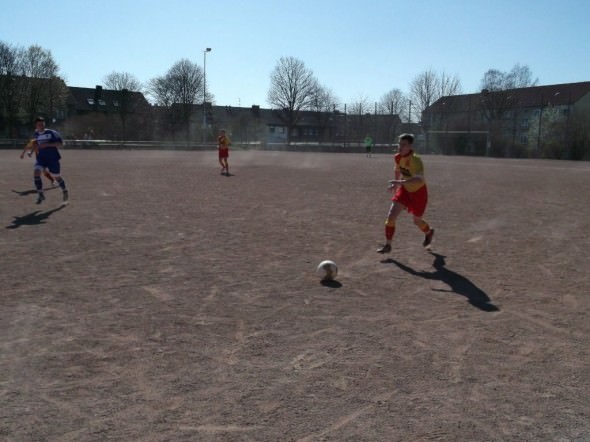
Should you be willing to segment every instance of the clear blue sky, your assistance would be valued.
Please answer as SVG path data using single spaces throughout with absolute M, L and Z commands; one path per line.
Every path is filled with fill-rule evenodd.
M 103 83 L 104 76 L 114 71 L 132 73 L 141 83 L 162 75 L 177 61 L 186 58 L 203 66 L 203 51 L 207 46 L 212 48 L 206 59 L 207 86 L 218 105 L 249 106 L 256 104 L 266 107 L 270 74 L 281 57 L 296 57 L 312 70 L 321 84 L 332 90 L 341 103 L 353 103 L 362 98 L 374 103 L 394 87 L 408 93 L 410 82 L 420 73 L 430 69 L 459 77 L 464 93 L 477 92 L 485 72 L 492 68 L 507 72 L 517 63 L 528 66 L 541 85 L 590 80 L 590 58 L 588 50 L 590 5 L 587 0 L 403 0 L 248 0 L 82 0 L 28 1 L 0 0 L 0 42 L 25 47 L 35 44 L 51 51 L 68 86 L 91 87 Z

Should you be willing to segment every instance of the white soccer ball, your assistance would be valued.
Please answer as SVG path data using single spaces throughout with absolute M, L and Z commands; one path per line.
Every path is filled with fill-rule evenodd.
M 335 279 L 338 273 L 338 268 L 335 262 L 328 260 L 324 260 L 317 266 L 316 272 L 320 277 L 322 281 L 329 281 Z

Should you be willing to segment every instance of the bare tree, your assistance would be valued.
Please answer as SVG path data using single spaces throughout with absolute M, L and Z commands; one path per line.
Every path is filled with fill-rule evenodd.
M 22 75 L 28 79 L 22 83 L 23 89 L 23 106 L 26 114 L 29 121 L 33 121 L 36 115 L 43 114 L 54 117 L 58 110 L 64 107 L 67 94 L 67 88 L 64 82 L 59 76 L 59 68 L 50 51 L 46 50 L 39 46 L 34 45 L 21 52 L 20 69 Z
M 132 74 L 125 72 L 116 72 L 114 71 L 104 77 L 103 82 L 106 88 L 109 89 L 119 91 L 126 90 L 136 92 L 140 92 L 142 88 L 141 82 Z
M 481 81 L 481 90 L 484 90 L 488 92 L 500 91 L 505 89 L 505 74 L 497 69 L 490 69 L 485 73 L 483 78 Z
M 527 65 L 522 66 L 517 63 L 507 75 L 507 89 L 530 87 L 538 85 L 538 78 L 533 79 L 532 73 L 530 69 Z
M 190 119 L 194 111 L 194 105 L 201 101 L 203 96 L 204 75 L 201 67 L 187 59 L 181 59 L 172 66 L 164 76 L 154 78 L 148 82 L 148 90 L 150 95 L 157 104 L 169 107 L 171 111 L 170 116 L 171 120 L 170 125 L 174 125 L 179 121 L 186 131 L 187 141 L 190 137 Z
M 410 96 L 411 104 L 419 115 L 428 107 L 440 97 L 441 84 L 439 76 L 431 69 L 430 69 L 417 75 L 410 84 Z M 408 119 L 413 120 L 411 114 Z
M 203 82 L 203 70 L 199 66 L 187 59 L 182 59 L 173 65 L 164 76 L 154 78 L 148 82 L 148 92 L 157 104 L 164 105 L 180 104 L 192 106 L 202 100 Z
M 271 74 L 271 85 L 268 94 L 267 100 L 278 116 L 287 126 L 287 137 L 289 144 L 292 137 L 292 132 L 298 121 L 302 110 L 310 107 L 317 90 L 317 82 L 311 70 L 306 68 L 303 62 L 293 57 L 281 57 L 277 65 Z
M 407 104 L 408 100 L 401 90 L 397 89 L 392 89 L 381 97 L 379 104 L 380 111 L 387 114 L 396 115 L 400 115 L 407 108 Z
M 19 67 L 18 56 L 19 58 L 19 52 L 23 50 L 0 41 L 0 75 L 2 78 L 17 75 Z
M 367 113 L 370 113 L 372 109 L 370 100 L 367 96 L 363 95 L 359 95 L 355 101 L 349 105 L 349 109 L 348 113 L 352 115 L 363 115 Z
M 19 48 L 6 44 L 0 41 L 0 133 L 4 133 L 7 135 L 13 135 L 9 133 L 16 127 L 17 120 L 18 103 L 16 91 L 16 87 L 19 64 L 19 52 L 23 52 Z
M 174 95 L 172 90 L 169 84 L 168 84 L 166 76 L 160 76 L 162 77 L 157 77 L 148 81 L 146 88 L 147 89 L 147 93 L 151 98 L 153 103 L 159 106 L 165 107 L 169 108 L 173 104 L 174 100 Z
M 313 94 L 310 100 L 309 105 L 309 109 L 313 111 L 320 112 L 333 112 L 338 105 L 338 101 L 334 94 L 332 90 L 325 86 L 323 86 L 316 82 L 314 89 Z
M 389 126 L 387 136 L 389 140 L 393 140 L 398 131 L 398 127 L 401 117 L 408 108 L 408 98 L 398 89 L 392 89 L 392 90 L 383 95 L 380 100 L 380 106 L 381 112 L 388 114 L 392 117 Z
M 486 72 L 481 82 L 481 89 L 480 112 L 487 122 L 489 130 L 493 132 L 495 137 L 501 136 L 500 134 L 504 129 L 506 115 L 517 105 L 518 94 L 511 92 L 514 89 L 535 86 L 539 79 L 534 79 L 528 66 L 523 66 L 516 64 L 510 72 L 505 72 L 495 69 L 491 69 Z M 494 143 L 495 147 L 500 144 Z
M 368 114 L 370 114 L 373 108 L 371 105 L 370 99 L 366 96 L 360 95 L 355 102 L 351 103 L 348 109 L 347 123 L 349 127 L 351 137 L 356 138 L 359 143 L 365 137 L 368 126 L 367 122 L 368 118 Z
M 52 56 L 51 51 L 43 49 L 43 48 L 37 45 L 33 45 L 24 51 L 21 65 L 23 74 L 28 77 L 33 78 L 50 78 L 58 74 L 58 67 Z
M 337 100 L 330 89 L 316 82 L 313 96 L 310 101 L 309 108 L 314 114 L 320 130 L 321 131 L 320 138 L 322 140 L 326 138 L 326 129 L 331 118 L 333 118 L 334 112 L 337 106 Z
M 443 72 L 440 76 L 440 92 L 439 90 L 440 97 L 457 95 L 461 94 L 462 90 L 461 83 L 459 78 L 456 74 L 451 76 Z
M 105 86 L 109 89 L 116 91 L 117 103 L 118 104 L 117 108 L 121 121 L 122 126 L 123 140 L 127 139 L 127 119 L 131 109 L 130 92 L 137 92 L 141 90 L 141 84 L 137 78 L 130 73 L 113 71 L 113 72 L 105 76 L 103 80 Z
M 411 83 L 410 88 L 410 103 L 409 108 L 415 108 L 414 114 L 420 115 L 420 120 L 423 111 L 440 98 L 444 96 L 456 95 L 461 93 L 461 83 L 457 75 L 449 75 L 444 72 L 440 75 L 431 69 L 417 75 Z M 412 121 L 414 120 L 410 114 L 408 119 Z
M 535 86 L 538 84 L 538 78 L 534 79 L 530 69 L 527 65 L 521 66 L 520 64 L 516 64 L 510 72 L 503 72 L 497 69 L 491 69 L 487 71 L 481 81 L 481 89 L 490 92 L 502 91 L 511 89 Z

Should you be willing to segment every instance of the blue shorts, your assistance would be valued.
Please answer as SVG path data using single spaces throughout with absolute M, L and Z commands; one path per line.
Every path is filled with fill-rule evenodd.
M 48 169 L 52 174 L 56 175 L 60 175 L 60 161 L 61 157 L 58 150 L 55 148 L 47 148 L 43 149 L 40 149 L 34 168 L 37 169 Z

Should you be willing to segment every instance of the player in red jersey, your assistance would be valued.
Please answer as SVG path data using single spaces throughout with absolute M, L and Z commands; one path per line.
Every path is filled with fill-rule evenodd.
M 229 176 L 229 167 L 228 163 L 229 151 L 229 146 L 231 145 L 231 141 L 227 135 L 226 136 L 225 130 L 221 130 L 217 139 L 218 144 L 218 148 L 219 162 L 222 168 L 221 173 Z
M 394 194 L 391 205 L 385 225 L 385 231 L 386 243 L 376 251 L 380 253 L 389 253 L 391 249 L 391 244 L 395 231 L 396 220 L 402 211 L 406 210 L 413 215 L 413 222 L 425 235 L 423 246 L 428 248 L 432 241 L 434 231 L 422 217 L 426 209 L 428 198 L 427 186 L 425 181 L 423 164 L 421 158 L 414 152 L 413 147 L 414 135 L 405 133 L 399 136 L 399 152 L 394 156 L 395 164 L 394 175 L 396 179 L 388 181 Z

